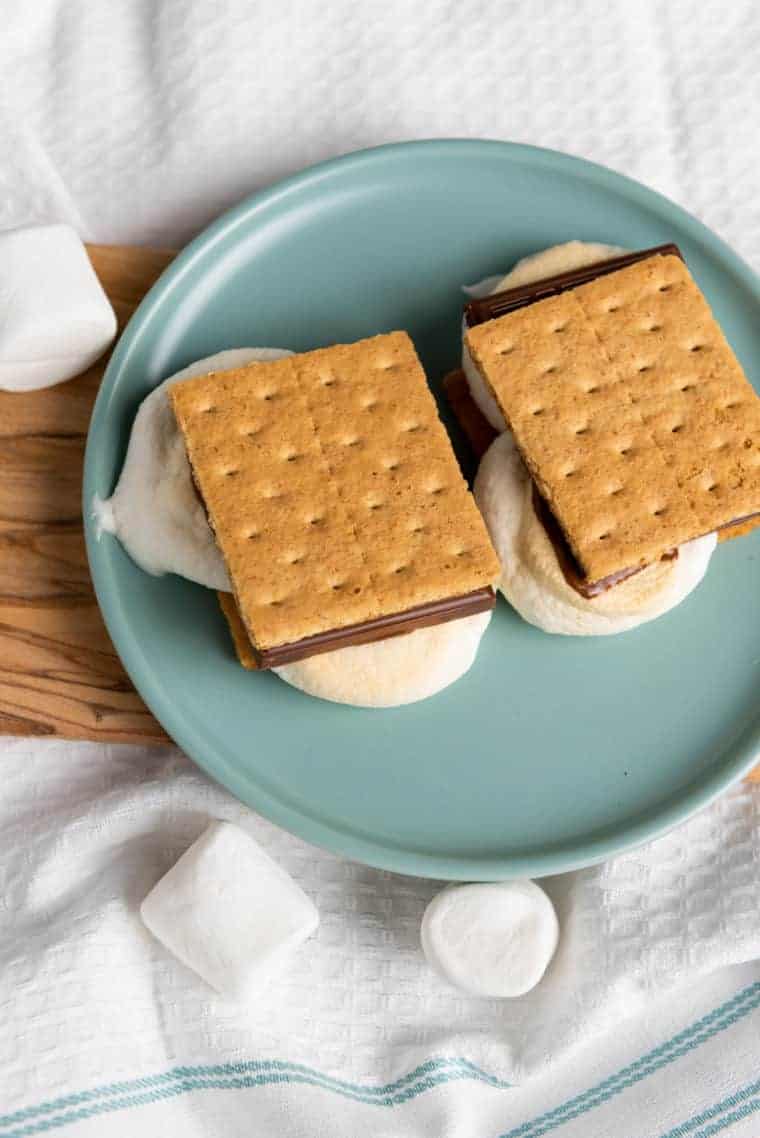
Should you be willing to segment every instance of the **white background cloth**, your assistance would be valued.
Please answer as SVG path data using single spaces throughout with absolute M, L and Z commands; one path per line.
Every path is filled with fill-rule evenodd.
M 315 850 L 247 811 L 173 750 L 22 741 L 4 746 L 0 814 L 0 1000 L 1 1138 L 29 1133 L 4 1118 L 27 1108 L 27 1127 L 83 1111 L 81 1133 L 163 1133 L 313 1135 L 442 1134 L 495 1138 L 550 1110 L 564 1137 L 660 1134 L 758 1082 L 760 967 L 750 961 L 760 955 L 760 794 L 744 783 L 671 835 L 597 868 L 545 880 L 563 925 L 561 944 L 545 980 L 533 993 L 514 1001 L 476 1000 L 451 989 L 427 967 L 419 946 L 419 919 L 440 883 L 380 873 Z M 322 920 L 315 938 L 302 947 L 291 968 L 247 1007 L 221 998 L 164 950 L 141 925 L 137 907 L 154 883 L 205 828 L 211 816 L 242 824 L 318 903 Z M 272 1075 L 299 1081 L 236 1087 L 234 1081 Z M 272 1131 L 264 1123 L 269 1111 L 286 1114 Z M 757 1119 L 749 1116 L 745 1134 L 757 1135 Z M 140 1105 L 141 1095 L 174 1094 Z M 759 1085 L 747 1101 L 760 1105 Z M 315 1082 L 321 1093 L 303 1094 Z
M 316 852 L 237 807 L 172 752 L 86 745 L 0 741 L 0 1138 L 37 1133 L 231 1135 L 423 1134 L 479 1138 L 499 1135 L 625 1138 L 642 1135 L 756 1135 L 760 1126 L 760 965 L 735 963 L 706 978 L 709 969 L 758 954 L 758 790 L 739 789 L 663 844 L 551 885 L 564 915 L 563 952 L 576 951 L 577 983 L 557 989 L 562 958 L 541 989 L 518 1005 L 471 1001 L 445 988 L 426 968 L 417 946 L 418 918 L 437 885 L 385 875 Z M 527 3 L 378 0 L 307 2 L 92 0 L 0 1 L 0 227 L 48 219 L 70 221 L 87 240 L 178 244 L 239 197 L 309 163 L 368 144 L 431 136 L 500 137 L 570 150 L 638 177 L 693 210 L 760 269 L 758 166 L 760 12 L 749 0 Z M 223 1004 L 152 942 L 135 915 L 143 894 L 201 830 L 210 815 L 240 818 L 311 894 L 323 914 L 322 928 L 289 977 L 251 1010 Z M 528 1076 L 519 1090 L 495 1084 Z

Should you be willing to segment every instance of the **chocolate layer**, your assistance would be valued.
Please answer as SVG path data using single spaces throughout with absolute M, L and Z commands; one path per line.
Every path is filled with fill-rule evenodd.
M 490 446 L 498 434 L 485 417 L 473 399 L 464 372 L 460 369 L 447 374 L 443 381 L 444 391 L 448 402 L 475 456 L 480 459 Z
M 532 487 L 533 507 L 537 518 L 542 525 L 554 549 L 559 566 L 567 583 L 577 592 L 587 599 L 594 598 L 642 571 L 646 566 L 637 566 L 624 569 L 601 579 L 591 582 L 585 577 L 573 553 L 557 520 L 546 501 L 533 482 Z M 671 561 L 678 558 L 678 550 L 674 549 L 663 555 L 661 561 Z
M 494 607 L 496 598 L 493 589 L 485 587 L 464 595 L 430 602 L 405 611 L 337 629 L 325 631 L 292 643 L 279 645 L 263 650 L 254 649 L 259 665 L 263 669 L 276 667 L 340 648 L 370 643 L 490 610 Z
M 472 300 L 465 305 L 464 313 L 466 324 L 470 327 L 486 322 L 546 298 L 557 295 L 656 255 L 672 255 L 684 259 L 676 244 L 669 243 L 643 250 L 624 254 L 614 258 L 598 262 L 531 283 L 502 291 L 483 298 Z

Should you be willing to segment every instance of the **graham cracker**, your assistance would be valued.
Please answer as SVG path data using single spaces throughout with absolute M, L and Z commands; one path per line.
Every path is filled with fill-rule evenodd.
M 760 516 L 756 516 L 732 524 L 721 529 L 718 533 L 718 541 L 723 542 L 744 536 L 760 526 Z
M 241 665 L 248 670 L 258 670 L 259 665 L 233 595 L 229 593 L 218 591 L 217 596 L 223 614 L 227 622 L 237 657 Z
M 657 255 L 556 296 L 537 302 L 467 330 L 466 340 L 473 360 L 495 396 L 537 486 L 549 504 L 588 580 L 599 580 L 630 566 L 650 563 L 681 543 L 760 511 L 760 402 L 687 268 L 679 257 Z
M 193 473 L 228 568 L 240 615 L 255 649 L 261 651 L 482 588 L 494 582 L 500 570 L 484 524 L 460 472 L 411 341 L 405 333 L 396 332 L 347 345 L 341 345 L 180 382 L 170 388 L 173 408 L 185 441 Z

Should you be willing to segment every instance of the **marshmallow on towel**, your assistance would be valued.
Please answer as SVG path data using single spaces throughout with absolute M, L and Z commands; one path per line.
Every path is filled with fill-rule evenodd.
M 144 899 L 140 912 L 145 925 L 164 946 L 224 996 L 246 1000 L 287 963 L 292 952 L 317 929 L 319 917 L 316 907 L 295 882 L 244 830 L 227 822 L 214 822 L 193 844 Z
M 516 997 L 525 994 L 538 984 L 555 952 L 559 936 L 559 925 L 552 902 L 537 884 L 528 879 L 504 882 L 448 886 L 430 902 L 423 917 L 421 932 L 422 947 L 429 964 L 453 985 L 473 995 L 487 997 Z
M 93 269 L 82 241 L 71 227 L 63 223 L 19 228 L 0 233 L 0 390 L 26 391 L 50 386 L 79 374 L 95 362 L 113 341 L 118 328 L 115 313 Z

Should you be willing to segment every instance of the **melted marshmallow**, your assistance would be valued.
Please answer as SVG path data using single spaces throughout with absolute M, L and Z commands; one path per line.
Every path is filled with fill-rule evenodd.
M 204 508 L 195 490 L 184 443 L 169 402 L 168 389 L 172 384 L 198 376 L 243 366 L 249 362 L 274 360 L 293 354 L 283 349 L 240 348 L 224 351 L 197 361 L 166 379 L 142 401 L 134 421 L 124 464 L 114 494 L 108 500 L 94 499 L 93 510 L 100 532 L 108 532 L 117 536 L 132 559 L 144 570 L 153 575 L 174 573 L 212 589 L 230 591 L 229 577 L 208 522 Z
M 656 618 L 678 605 L 702 581 L 718 539 L 713 533 L 680 546 L 677 559 L 656 562 L 594 598 L 584 598 L 566 582 L 552 544 L 534 510 L 532 483 L 510 432 L 505 432 L 494 441 L 480 464 L 473 491 L 503 567 L 499 587 L 507 599 L 525 620 L 550 633 L 588 636 L 617 634 Z

